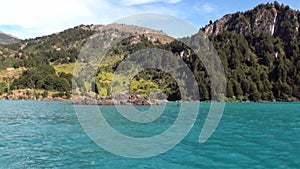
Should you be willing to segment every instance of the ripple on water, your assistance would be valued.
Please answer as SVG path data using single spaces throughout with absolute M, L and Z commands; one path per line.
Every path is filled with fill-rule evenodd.
M 72 105 L 68 102 L 46 102 L 24 101 L 0 101 L 0 168 L 123 168 L 209 168 L 300 168 L 300 143 L 299 139 L 300 127 L 300 114 L 299 110 L 300 103 L 230 103 L 226 104 L 226 109 L 218 127 L 210 139 L 202 145 L 198 143 L 199 135 L 207 114 L 209 103 L 203 103 L 197 120 L 192 130 L 182 142 L 169 151 L 158 156 L 144 159 L 133 159 L 116 156 L 102 149 L 92 142 L 82 129 L 78 121 Z M 162 131 L 169 126 L 176 117 L 177 107 L 170 105 L 166 110 L 169 114 L 164 115 L 153 125 L 140 125 L 118 120 L 115 115 L 107 114 L 115 128 L 125 133 L 130 133 L 136 136 L 144 136 L 152 135 Z M 109 106 L 104 108 L 113 111 Z M 158 131 L 161 124 L 164 128 Z M 142 135 L 138 132 L 144 132 Z

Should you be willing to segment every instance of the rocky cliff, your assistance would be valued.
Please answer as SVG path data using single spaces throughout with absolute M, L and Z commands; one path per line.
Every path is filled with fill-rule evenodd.
M 289 6 L 280 5 L 276 2 L 272 3 L 273 4 L 268 4 L 260 5 L 251 10 L 244 12 L 238 12 L 234 14 L 228 14 L 216 21 L 206 26 L 201 30 L 208 34 L 212 34 L 216 35 L 225 30 L 237 33 L 246 36 L 250 34 L 260 34 L 263 32 L 269 33 L 274 36 L 278 36 L 287 40 L 291 38 L 299 35 L 300 13 L 297 11 L 290 9 Z

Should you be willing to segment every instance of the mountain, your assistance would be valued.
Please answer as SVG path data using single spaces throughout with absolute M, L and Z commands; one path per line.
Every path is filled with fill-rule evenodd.
M 105 97 L 112 94 L 111 83 L 114 76 L 114 72 L 120 63 L 130 55 L 144 49 L 155 48 L 172 52 L 176 56 L 181 58 L 193 72 L 198 83 L 199 92 L 201 96 L 200 100 L 211 100 L 210 79 L 204 66 L 192 50 L 180 41 L 170 38 L 163 32 L 131 25 L 113 24 L 108 26 L 96 25 L 82 25 L 47 36 L 24 40 L 16 44 L 0 45 L 0 97 L 18 99 L 27 99 L 39 97 L 47 97 L 49 91 L 49 96 L 70 97 L 71 88 L 81 95 L 91 95 L 99 97 Z M 220 19 L 210 23 L 201 29 L 213 44 L 223 64 L 227 79 L 226 96 L 227 101 L 293 101 L 300 100 L 300 35 L 299 31 L 300 19 L 300 13 L 286 6 L 275 3 L 262 4 L 249 11 L 228 14 Z M 155 91 L 163 91 L 168 100 L 180 100 L 181 96 L 178 86 L 182 86 L 167 73 L 152 69 L 138 73 L 130 85 L 130 92 L 144 96 L 148 96 Z M 88 57 L 80 58 L 79 70 L 81 77 L 88 75 L 90 70 L 83 70 L 84 65 L 97 66 L 96 79 L 82 79 L 72 75 L 75 61 L 79 58 L 79 53 L 87 41 L 95 41 L 106 54 L 98 66 L 97 54 L 88 52 Z M 199 33 L 183 39 L 188 44 L 201 42 L 203 35 L 199 30 Z M 155 65 L 154 59 L 147 57 L 148 65 Z M 127 76 L 118 76 L 117 80 L 125 80 Z M 117 38 L 123 39 L 114 45 L 113 40 Z M 178 71 L 179 76 L 188 76 Z M 34 89 L 35 92 L 25 91 L 27 89 Z M 89 47 L 96 49 L 92 42 Z M 135 35 L 136 31 L 142 35 Z
M 117 24 L 106 25 L 104 30 L 102 25 L 82 25 L 72 28 L 47 36 L 39 37 L 32 39 L 23 40 L 18 43 L 5 45 L 0 46 L 0 58 L 2 61 L 0 64 L 0 70 L 5 69 L 9 67 L 21 67 L 23 66 L 28 67 L 37 65 L 41 63 L 48 63 L 61 64 L 74 63 L 76 59 L 79 54 L 81 49 L 85 43 L 90 37 L 96 33 L 101 35 L 103 43 L 107 43 L 111 42 L 113 37 L 115 38 L 126 37 L 133 33 L 145 34 L 147 36 L 156 39 L 160 39 L 162 43 L 169 42 L 170 38 L 163 33 L 163 32 L 141 27 L 131 25 Z M 116 30 L 119 30 L 118 35 L 116 35 Z
M 227 90 L 227 97 L 240 100 L 291 100 L 300 98 L 300 55 L 299 51 L 300 45 L 299 27 L 300 23 L 300 12 L 292 9 L 288 6 L 280 5 L 276 2 L 269 4 L 262 4 L 249 11 L 229 14 L 214 22 L 209 22 L 211 23 L 200 30 L 207 34 L 217 50 L 221 58 L 226 70 L 228 83 Z
M 0 44 L 8 44 L 17 43 L 21 41 L 22 40 L 18 38 L 8 34 L 6 34 L 2 32 L 0 32 Z
M 168 37 L 165 33 L 147 28 L 132 25 L 116 24 L 111 24 L 104 27 L 101 25 L 81 25 L 47 36 L 39 37 L 32 39 L 23 40 L 16 44 L 0 45 L 0 98 L 2 93 L 3 95 L 11 99 L 16 99 L 20 98 L 25 99 L 34 98 L 32 93 L 28 96 L 25 95 L 25 89 L 36 89 L 55 92 L 58 96 L 69 95 L 72 84 L 72 75 L 75 62 L 82 48 L 87 41 L 95 39 L 99 41 L 99 37 L 94 39 L 95 35 L 100 36 L 101 42 L 96 42 L 104 45 L 109 49 L 114 38 L 129 38 L 130 42 L 129 46 L 138 46 L 147 41 L 147 43 L 155 43 L 159 40 L 163 44 L 173 41 L 172 38 Z M 110 67 L 114 66 L 117 61 L 124 58 L 124 54 L 121 50 L 121 46 L 118 46 L 119 49 L 108 51 L 108 55 L 111 55 L 104 62 L 109 63 Z M 83 64 L 90 63 L 97 63 L 97 61 L 87 57 L 82 60 Z M 135 36 L 130 36 L 134 33 L 143 34 L 143 37 Z M 83 86 L 84 90 L 85 90 L 91 86 Z M 7 94 L 13 92 L 12 95 L 6 96 Z M 38 93 L 38 96 L 42 96 L 43 93 Z M 114 52 L 119 50 L 118 55 Z M 18 93 L 23 93 L 20 97 Z M 82 84 L 86 84 L 86 82 L 81 83 Z

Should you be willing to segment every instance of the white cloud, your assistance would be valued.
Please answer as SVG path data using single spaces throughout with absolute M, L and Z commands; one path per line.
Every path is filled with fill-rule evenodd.
M 58 0 L 45 1 L 35 0 L 27 0 L 25 1 L 11 0 L 7 1 L 0 6 L 1 16 L 6 16 L 0 18 L 0 24 L 17 24 L 25 28 L 33 27 L 37 26 L 41 24 L 46 24 L 55 23 L 56 21 L 60 22 L 62 21 L 67 22 L 71 21 L 69 19 L 81 17 L 90 17 L 90 12 L 83 0 L 79 0 L 75 1 L 69 0 L 62 1 Z
M 211 13 L 215 11 L 216 9 L 214 8 L 216 7 L 210 4 L 206 3 L 205 4 L 199 5 L 195 5 L 194 8 L 195 9 L 199 12 L 202 13 Z
M 139 5 L 144 4 L 157 2 L 172 3 L 172 4 L 180 2 L 182 0 L 121 0 L 121 1 L 123 4 L 128 6 L 133 5 Z
M 63 0 L 65 1 L 55 0 L 48 1 L 32 0 L 21 1 L 15 0 L 11 0 L 3 2 L 0 8 L 0 16 L 6 16 L 4 17 L 0 17 L 0 25 L 18 25 L 24 31 L 30 32 L 35 31 L 35 35 L 42 34 L 48 34 L 52 31 L 59 31 L 63 27 L 68 27 L 69 25 L 76 24 L 81 20 L 89 20 L 93 18 L 93 16 L 91 12 L 86 4 L 88 4 L 83 0 L 75 0 L 77 1 L 69 0 Z M 22 37 L 25 32 L 19 32 L 18 35 Z
M 3 25 L 8 26 L 13 25 L 18 27 L 19 29 L 10 30 L 8 33 L 13 34 L 21 38 L 31 38 L 49 34 L 82 24 L 107 24 L 124 17 L 140 13 L 149 12 L 159 12 L 179 16 L 182 14 L 180 10 L 168 5 L 160 5 L 153 2 L 157 2 L 172 3 L 172 4 L 180 2 L 181 0 L 127 0 L 116 1 L 112 0 L 25 0 L 21 1 L 17 0 L 9 0 L 1 3 L 0 10 L 0 29 Z
M 202 6 L 202 8 L 206 13 L 210 13 L 214 11 L 214 9 L 211 5 L 205 4 Z

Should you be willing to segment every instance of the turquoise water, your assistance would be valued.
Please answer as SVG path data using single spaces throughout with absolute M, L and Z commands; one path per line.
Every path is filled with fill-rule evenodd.
M 105 151 L 94 143 L 85 133 L 79 123 L 73 107 L 69 102 L 10 101 L 9 101 L 0 101 L 0 168 L 119 168 L 168 168 L 177 169 L 193 168 L 300 168 L 300 103 L 227 103 L 223 117 L 216 131 L 208 141 L 202 144 L 198 144 L 198 138 L 209 108 L 210 103 L 202 103 L 197 120 L 191 131 L 183 141 L 168 152 L 154 157 L 138 159 L 134 159 L 117 156 Z M 115 129 L 130 136 L 139 137 L 149 137 L 164 131 L 171 125 L 176 116 L 178 107 L 174 104 L 169 104 L 162 116 L 151 124 L 140 124 L 127 121 L 118 115 L 113 107 L 107 106 L 101 108 L 109 122 Z M 148 109 L 148 107 L 138 107 L 138 109 Z

